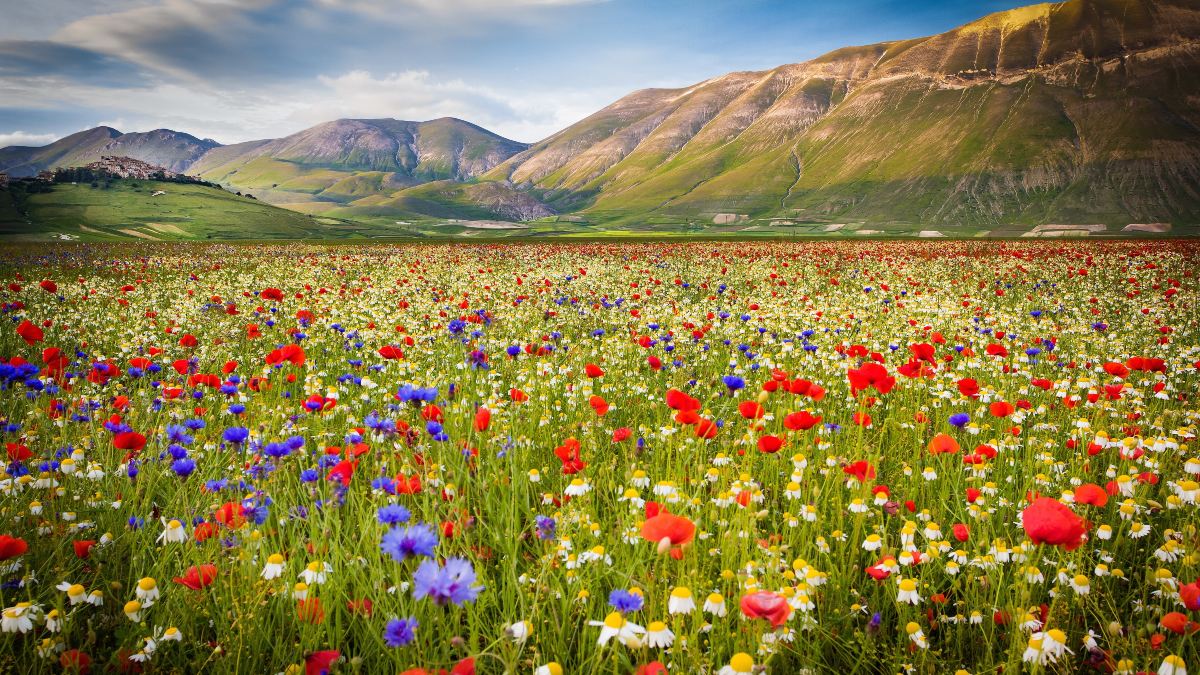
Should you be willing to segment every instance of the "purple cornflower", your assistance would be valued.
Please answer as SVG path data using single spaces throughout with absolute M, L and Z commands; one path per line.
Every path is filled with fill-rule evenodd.
M 745 388 L 745 380 L 739 376 L 727 375 L 722 378 L 724 384 L 729 389 L 731 393 L 739 390 Z
M 643 607 L 644 599 L 641 595 L 627 591 L 623 589 L 615 589 L 609 595 L 608 602 L 613 608 L 622 613 L 626 613 L 638 611 Z
M 473 587 L 476 580 L 476 575 L 472 565 L 467 559 L 453 557 L 446 560 L 444 566 L 439 566 L 435 560 L 425 560 L 413 574 L 414 599 L 429 597 L 439 606 L 452 602 L 456 605 L 474 601 L 481 589 Z
M 550 517 L 542 515 L 538 515 L 535 520 L 537 532 L 539 538 L 545 540 L 554 538 L 556 533 L 556 521 Z
M 232 427 L 225 429 L 223 436 L 224 440 L 230 443 L 239 444 L 244 443 L 249 436 L 249 430 L 244 427 Z
M 381 550 L 390 555 L 397 561 L 402 561 L 410 557 L 423 556 L 432 556 L 438 543 L 437 533 L 427 525 L 419 523 L 408 527 L 391 529 L 383 535 L 381 542 Z
M 187 457 L 175 460 L 172 464 L 172 470 L 178 475 L 185 478 L 195 471 L 196 467 L 196 463 L 191 459 Z
M 384 633 L 384 640 L 387 646 L 395 648 L 404 646 L 412 642 L 415 638 L 415 631 L 418 626 L 418 622 L 413 616 L 406 619 L 391 619 L 387 622 Z
M 402 506 L 397 504 L 389 504 L 378 509 L 377 516 L 380 523 L 388 525 L 395 525 L 407 523 L 411 516 L 409 510 Z

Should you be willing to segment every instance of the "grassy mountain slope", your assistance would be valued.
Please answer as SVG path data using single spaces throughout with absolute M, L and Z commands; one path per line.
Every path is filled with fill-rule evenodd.
M 731 73 L 684 89 L 638 91 L 517 155 L 484 176 L 525 190 L 560 210 L 578 210 L 595 220 L 630 224 L 658 216 L 671 220 L 711 219 L 721 212 L 808 221 L 851 220 L 990 225 L 1011 222 L 1200 222 L 1200 56 L 1200 4 L 1194 0 L 1073 0 L 1002 12 L 931 38 L 841 49 L 809 62 L 753 73 Z
M 216 149 L 191 166 L 191 172 L 271 202 L 299 209 L 317 210 L 321 202 L 340 206 L 371 194 L 389 194 L 423 183 L 442 180 L 468 180 L 488 170 L 526 147 L 455 118 L 443 118 L 427 122 L 413 122 L 388 119 L 357 120 L 347 119 L 325 123 L 280 139 L 239 144 Z

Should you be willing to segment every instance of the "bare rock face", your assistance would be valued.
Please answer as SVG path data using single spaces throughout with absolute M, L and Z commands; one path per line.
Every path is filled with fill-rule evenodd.
M 472 201 L 490 210 L 503 218 L 513 221 L 529 221 L 557 214 L 555 211 L 528 194 L 514 190 L 498 183 L 483 183 L 469 186 L 467 192 Z

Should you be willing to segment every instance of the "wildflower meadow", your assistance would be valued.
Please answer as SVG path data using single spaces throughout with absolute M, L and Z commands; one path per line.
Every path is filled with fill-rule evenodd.
M 690 673 L 1185 673 L 1200 668 L 1200 446 L 1199 243 L 1179 241 L 775 242 L 279 245 L 160 244 L 6 246 L 0 269 L 0 428 L 8 457 L 0 485 L 0 671 L 37 673 Z

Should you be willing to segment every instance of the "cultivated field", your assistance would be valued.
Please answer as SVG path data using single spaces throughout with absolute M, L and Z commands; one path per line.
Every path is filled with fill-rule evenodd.
M 0 424 L 9 460 L 0 486 L 1 670 L 9 672 L 500 673 L 887 673 L 1150 672 L 1178 675 L 1200 667 L 1200 519 L 1198 243 L 1181 241 L 984 241 L 384 245 L 171 245 L 144 240 L 129 244 L 9 246 L 0 265 Z

